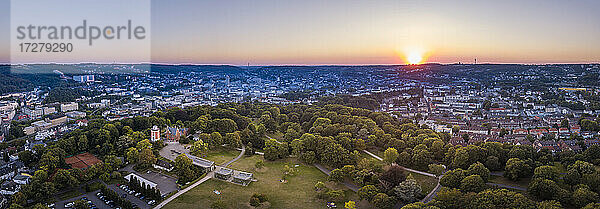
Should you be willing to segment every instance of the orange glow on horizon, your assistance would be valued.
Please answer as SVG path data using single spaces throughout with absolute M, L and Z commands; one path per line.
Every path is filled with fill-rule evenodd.
M 398 52 L 399 56 L 403 58 L 405 64 L 413 65 L 417 65 L 422 64 L 426 62 L 430 54 L 421 48 L 411 48 L 409 49 L 401 50 L 404 52 Z

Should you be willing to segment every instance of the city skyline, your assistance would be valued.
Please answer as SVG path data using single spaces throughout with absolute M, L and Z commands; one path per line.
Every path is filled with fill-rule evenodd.
M 533 64 L 556 63 L 597 63 L 600 59 L 600 34 L 600 14 L 593 10 L 600 7 L 600 2 L 583 0 L 573 2 L 551 1 L 532 1 L 524 2 L 514 1 L 492 2 L 465 1 L 455 2 L 431 1 L 378 1 L 369 3 L 358 1 L 303 1 L 283 4 L 275 1 L 231 2 L 178 0 L 174 2 L 152 1 L 151 13 L 152 23 L 151 63 L 182 64 L 274 65 L 355 65 L 406 64 L 409 54 L 419 54 L 424 58 L 418 62 L 433 63 L 473 63 L 475 58 L 480 63 L 514 63 Z M 5 49 L 9 48 L 10 31 L 4 30 L 0 32 L 0 48 Z M 1 0 L 1 11 L 4 16 L 10 13 L 9 0 Z M 0 63 L 10 62 L 8 50 L 0 50 Z M 7 29 L 11 18 L 1 18 L 0 26 Z

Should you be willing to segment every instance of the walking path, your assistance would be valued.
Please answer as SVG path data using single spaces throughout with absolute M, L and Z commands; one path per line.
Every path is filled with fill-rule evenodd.
M 181 195 L 187 192 L 192 189 L 208 180 L 214 176 L 214 171 L 212 171 L 208 173 L 207 172 L 206 176 L 184 189 L 171 196 L 157 205 L 154 209 L 159 209 L 163 207 Z M 232 163 L 238 160 L 244 155 L 245 151 L 246 150 L 244 145 L 242 145 L 242 149 L 240 153 L 237 157 L 222 165 L 222 167 L 226 167 Z
M 198 181 L 194 183 L 188 187 L 180 191 L 163 201 L 155 207 L 153 208 L 155 209 L 159 209 L 163 207 L 170 202 L 186 192 L 203 183 L 208 180 L 214 176 L 214 171 L 211 171 L 204 177 Z
M 342 183 L 351 190 L 355 192 L 357 192 L 359 189 L 360 188 L 356 185 L 352 183 L 346 181 Z M 319 164 L 316 164 L 315 162 L 314 166 L 324 173 L 329 176 L 331 172 L 332 171 Z
M 490 183 L 485 183 L 488 185 L 492 186 L 496 186 L 506 188 L 518 190 L 523 191 L 527 191 L 527 188 L 525 188 L 517 186 L 513 186 L 504 184 Z

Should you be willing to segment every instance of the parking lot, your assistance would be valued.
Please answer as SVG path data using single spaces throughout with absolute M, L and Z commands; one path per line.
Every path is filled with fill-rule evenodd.
M 97 207 L 95 208 L 103 209 L 107 209 L 111 208 L 111 207 L 107 205 L 95 195 L 99 190 L 96 191 L 84 194 L 74 198 L 72 198 L 55 203 L 55 208 L 58 209 L 63 209 L 66 203 L 72 202 L 83 198 L 83 197 L 87 198 L 87 200 L 94 204 Z
M 108 188 L 114 191 L 116 191 L 119 196 L 123 197 L 124 194 L 126 199 L 132 203 L 136 204 L 140 209 L 148 209 L 152 207 L 153 206 L 148 205 L 148 204 L 145 200 L 141 200 L 140 198 L 134 196 L 134 194 L 130 194 L 126 192 L 122 189 L 120 188 L 116 185 L 108 185 Z
M 136 174 L 141 176 L 144 178 L 157 184 L 159 191 L 160 189 L 161 195 L 165 195 L 178 190 L 178 186 L 176 182 L 176 179 L 166 175 L 157 172 L 151 171 L 148 171 L 144 172 L 136 172 Z

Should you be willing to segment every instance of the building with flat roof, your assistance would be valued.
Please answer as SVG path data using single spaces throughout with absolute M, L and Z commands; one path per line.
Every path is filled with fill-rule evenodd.
M 232 177 L 233 171 L 232 169 L 226 168 L 221 168 L 215 172 L 215 178 L 217 178 L 223 180 L 228 180 Z
M 247 186 L 252 180 L 253 174 L 251 173 L 244 172 L 240 171 L 240 172 L 234 175 L 232 181 L 235 183 L 241 184 L 245 186 Z
M 144 183 L 144 185 L 148 186 L 153 189 L 157 187 L 157 184 L 138 175 L 134 173 L 130 173 L 124 177 L 127 181 L 131 181 L 132 179 L 136 180 L 140 182 L 140 184 Z

